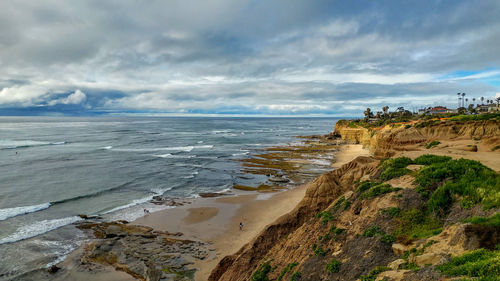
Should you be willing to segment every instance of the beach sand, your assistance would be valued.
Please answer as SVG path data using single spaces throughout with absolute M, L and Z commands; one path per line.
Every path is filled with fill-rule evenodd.
M 293 210 L 303 197 L 306 189 L 306 185 L 276 193 L 257 193 L 251 192 L 229 197 L 209 198 L 196 200 L 191 204 L 171 209 L 160 211 L 141 218 L 132 223 L 136 224 L 150 226 L 156 229 L 172 232 L 182 232 L 186 238 L 197 239 L 211 243 L 211 248 L 215 249 L 215 256 L 202 261 L 196 261 L 194 267 L 198 269 L 195 276 L 196 281 L 202 281 L 207 280 L 208 276 L 212 270 L 223 257 L 234 253 L 260 233 L 267 226 L 283 215 Z M 368 156 L 370 152 L 359 145 L 343 145 L 336 155 L 336 159 L 332 167 L 337 168 L 361 155 Z M 240 221 L 244 224 L 243 231 L 238 230 Z
M 239 191 L 235 195 L 212 198 L 197 198 L 190 204 L 164 210 L 149 214 L 134 221 L 133 224 L 149 226 L 157 230 L 183 233 L 182 239 L 194 239 L 210 243 L 213 255 L 207 259 L 195 261 L 193 267 L 197 269 L 195 277 L 196 281 L 205 281 L 213 269 L 222 258 L 236 252 L 260 233 L 267 226 L 280 217 L 292 211 L 302 199 L 306 190 L 306 184 L 292 189 L 279 192 L 268 192 L 262 193 Z M 71 280 L 135 280 L 130 276 L 120 271 L 115 271 L 109 266 L 98 272 L 77 272 L 70 266 L 76 262 L 80 249 L 72 254 L 62 265 L 68 270 L 64 277 L 71 277 Z M 331 166 L 336 168 L 361 155 L 369 155 L 369 152 L 360 145 L 343 145 L 337 153 L 335 163 Z M 241 221 L 244 225 L 243 230 L 238 229 Z

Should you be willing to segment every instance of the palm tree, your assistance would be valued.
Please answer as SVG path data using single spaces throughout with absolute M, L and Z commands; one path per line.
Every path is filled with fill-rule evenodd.
M 468 102 L 468 98 L 466 98 L 465 100 L 466 104 L 465 102 L 465 107 L 467 107 Z
M 472 100 L 474 105 L 475 104 L 475 100 L 477 99 L 473 98 Z
M 370 108 L 367 108 L 364 112 L 365 117 L 365 121 L 369 121 L 367 120 L 371 117 L 373 117 L 373 113 L 372 113 Z
M 483 104 L 484 98 L 485 97 L 481 97 L 480 100 L 481 100 L 481 104 Z
M 500 105 L 500 97 L 498 97 L 496 98 L 497 106 Z
M 387 116 L 388 111 L 389 107 L 388 106 L 384 106 L 382 109 L 385 117 L 386 116 Z
M 458 107 L 460 107 L 461 101 L 460 103 L 461 99 L 460 97 L 461 93 L 457 93 L 458 99 Z
M 461 94 L 462 98 L 462 107 L 464 107 L 464 98 L 466 94 L 464 93 Z

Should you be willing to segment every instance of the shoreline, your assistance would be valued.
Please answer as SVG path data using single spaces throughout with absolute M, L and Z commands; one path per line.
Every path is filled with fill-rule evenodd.
M 196 270 L 195 281 L 204 281 L 222 258 L 235 253 L 242 247 L 256 237 L 267 226 L 294 209 L 304 196 L 308 183 L 298 187 L 280 192 L 266 193 L 244 193 L 229 197 L 203 198 L 196 200 L 191 204 L 171 209 L 162 210 L 140 218 L 131 223 L 135 224 L 149 226 L 159 230 L 167 230 L 171 232 L 182 232 L 187 239 L 192 238 L 208 242 L 216 255 L 205 260 L 199 260 L 194 263 Z M 331 167 L 337 168 L 359 156 L 369 156 L 369 151 L 360 145 L 345 144 L 340 146 Z M 238 227 L 240 221 L 244 223 L 244 227 L 241 232 Z M 214 209 L 219 209 L 214 215 Z
M 207 243 L 210 249 L 210 255 L 202 260 L 194 260 L 191 268 L 196 269 L 195 280 L 200 281 L 206 280 L 211 272 L 223 257 L 233 254 L 253 239 L 267 226 L 294 209 L 304 196 L 308 184 L 305 184 L 294 188 L 276 192 L 255 192 L 233 191 L 234 195 L 209 198 L 195 198 L 190 204 L 162 210 L 140 217 L 129 224 L 151 227 L 156 231 L 166 231 L 172 233 L 182 232 L 181 239 L 190 239 Z M 57 265 L 63 268 L 63 272 L 47 276 L 53 280 L 65 280 L 69 278 L 76 281 L 99 280 L 136 280 L 135 278 L 108 265 L 101 265 L 98 271 L 92 270 L 82 271 L 77 264 L 84 248 L 89 243 L 85 243 L 72 253 L 62 262 Z M 361 155 L 369 155 L 369 151 L 356 144 L 344 144 L 340 146 L 330 167 L 335 169 Z M 238 226 L 241 221 L 244 225 L 243 230 L 239 230 Z

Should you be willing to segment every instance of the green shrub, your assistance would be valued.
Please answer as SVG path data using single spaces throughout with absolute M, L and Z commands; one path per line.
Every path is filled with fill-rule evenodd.
M 342 263 L 339 260 L 335 259 L 332 259 L 330 262 L 325 265 L 325 270 L 329 273 L 337 273 L 341 270 L 340 269 Z
M 500 120 L 500 113 L 486 113 L 488 114 L 470 115 L 460 115 L 449 118 L 451 119 L 449 120 L 462 122 L 469 121 L 477 121 L 488 120 L 493 119 Z
M 343 211 L 344 210 L 346 210 L 351 206 L 351 202 L 348 200 L 347 199 L 344 203 Z
M 389 268 L 384 266 L 378 266 L 373 269 L 366 275 L 361 275 L 360 278 L 361 281 L 373 281 L 376 279 L 377 275 L 385 271 L 389 270 Z
M 382 209 L 381 212 L 382 214 L 386 214 L 390 216 L 391 218 L 399 216 L 401 209 L 397 207 L 393 207 L 386 209 Z
M 340 197 L 342 198 L 338 199 L 336 203 L 335 203 L 333 208 L 333 212 L 335 212 L 343 205 L 341 205 L 344 201 L 345 203 L 345 197 Z
M 326 254 L 325 250 L 323 250 L 321 246 L 317 246 L 316 248 L 315 246 L 314 253 L 317 256 L 325 256 Z
M 381 229 L 379 226 L 371 226 L 363 232 L 362 236 L 367 237 L 373 237 L 378 234 L 385 234 Z
M 500 280 L 500 250 L 493 251 L 489 251 L 485 249 L 481 249 L 468 253 L 458 257 L 454 257 L 450 262 L 437 266 L 437 269 L 447 275 L 452 276 L 465 276 L 479 278 L 484 278 L 481 280 Z
M 406 262 L 402 264 L 399 266 L 399 270 L 400 269 L 412 270 L 415 271 L 419 269 L 419 266 L 414 263 Z
M 342 228 L 338 228 L 334 226 L 333 225 L 330 229 L 330 232 L 337 235 L 343 234 L 342 233 L 346 230 Z
M 489 217 L 474 217 L 464 220 L 464 222 L 469 222 L 473 224 L 486 225 L 498 227 L 500 227 L 500 213 L 497 213 Z
M 465 159 L 458 159 L 435 163 L 428 166 L 418 171 L 415 182 L 418 184 L 417 190 L 425 196 L 431 196 L 428 205 L 430 211 L 443 215 L 447 213 L 456 195 L 462 198 L 465 206 L 481 203 L 485 209 L 500 205 L 500 176 L 494 171 L 476 161 Z
M 452 159 L 451 157 L 447 156 L 441 156 L 429 154 L 425 154 L 416 158 L 413 162 L 414 164 L 423 165 L 430 165 L 432 164 L 446 162 Z
M 406 168 L 409 165 L 414 161 L 407 157 L 399 157 L 397 158 L 391 158 L 386 160 L 382 162 L 380 166 L 382 171 L 379 177 L 381 181 L 386 181 L 395 178 L 408 174 L 412 171 Z
M 381 238 L 381 242 L 389 244 L 392 244 L 396 239 L 394 235 L 388 234 L 383 234 Z
M 406 124 L 404 128 L 407 129 L 411 128 L 412 126 L 408 124 L 407 125 Z
M 377 185 L 372 187 L 367 191 L 361 194 L 361 198 L 365 199 L 368 198 L 372 198 L 377 196 L 395 191 L 398 191 L 402 189 L 400 188 L 393 188 L 391 185 L 387 184 L 379 184 Z
M 322 224 L 325 224 L 329 222 L 330 221 L 334 220 L 336 218 L 328 211 L 323 211 L 319 213 L 315 216 L 315 217 L 319 219 L 320 217 L 321 219 Z
M 301 272 L 298 272 L 298 271 L 294 273 L 291 277 L 290 281 L 295 281 L 300 280 L 301 276 Z
M 296 262 L 292 263 L 289 263 L 285 268 L 284 267 L 280 274 L 277 280 L 277 281 L 281 281 L 285 275 L 298 265 L 298 263 Z
M 363 192 L 371 188 L 372 187 L 380 184 L 379 182 L 371 181 L 367 180 L 360 183 L 359 182 L 358 188 L 358 192 Z
M 405 168 L 391 168 L 386 170 L 385 170 L 381 173 L 379 177 L 382 181 L 386 181 L 391 179 L 401 177 L 401 176 L 409 174 L 411 172 L 409 169 Z
M 438 141 L 433 141 L 431 142 L 426 144 L 426 149 L 429 149 L 440 144 L 440 142 Z
M 399 224 L 394 234 L 399 237 L 410 239 L 414 239 L 425 238 L 439 234 L 442 230 L 442 225 L 441 221 L 434 217 L 431 213 L 424 209 L 425 210 L 414 208 L 407 210 L 401 212 L 398 218 Z
M 256 272 L 252 275 L 251 280 L 254 281 L 269 281 L 269 279 L 268 275 L 271 270 L 271 268 L 270 261 L 266 261 L 268 262 L 263 263 Z

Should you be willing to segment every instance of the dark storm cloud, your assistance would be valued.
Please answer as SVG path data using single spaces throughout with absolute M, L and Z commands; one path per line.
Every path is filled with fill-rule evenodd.
M 64 112 L 130 112 L 145 111 L 183 113 L 318 114 L 358 114 L 363 107 L 387 104 L 413 107 L 437 104 L 454 105 L 453 94 L 458 91 L 480 96 L 493 96 L 500 91 L 498 83 L 490 83 L 499 79 L 500 53 L 497 49 L 500 44 L 500 2 L 492 0 L 474 1 L 321 1 L 294 0 L 262 1 L 247 0 L 239 1 L 220 0 L 202 1 L 102 1 L 92 0 L 72 2 L 57 0 L 33 1 L 3 1 L 0 5 L 0 101 L 0 107 L 11 112 L 36 107 L 37 111 Z M 458 71 L 476 71 L 482 75 L 470 77 L 451 77 Z

